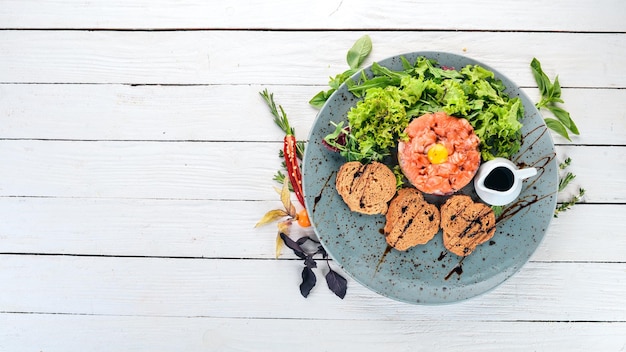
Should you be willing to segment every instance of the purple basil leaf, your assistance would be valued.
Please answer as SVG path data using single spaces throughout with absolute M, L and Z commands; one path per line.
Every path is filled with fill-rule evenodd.
M 299 257 L 303 259 L 306 257 L 306 256 L 303 250 L 297 242 L 293 241 L 290 237 L 285 234 L 281 232 L 280 235 L 284 242 L 287 247 L 293 250 L 294 253 Z
M 304 236 L 300 238 L 296 241 L 297 244 L 302 245 L 307 242 L 310 238 L 309 236 Z
M 307 297 L 312 289 L 316 284 L 316 277 L 312 269 L 307 266 L 306 265 L 303 269 L 302 274 L 302 282 L 300 285 L 300 291 L 303 297 Z
M 345 297 L 347 289 L 347 280 L 343 277 L 331 269 L 326 275 L 326 279 L 329 289 L 342 299 Z
M 309 241 L 320 244 L 318 243 L 320 242 L 314 239 L 309 236 L 304 236 L 300 238 L 295 242 L 298 243 L 300 245 L 302 245 L 306 243 L 308 241 Z
M 317 253 L 321 254 L 324 259 L 328 258 L 328 255 L 326 251 L 323 247 L 323 246 L 319 245 L 321 246 L 318 246 L 318 250 Z
M 304 262 L 306 266 L 312 269 L 313 268 L 317 268 L 317 264 L 315 260 L 314 260 L 312 255 L 308 255 L 304 258 Z
M 330 151 L 334 152 L 338 152 L 340 151 L 339 148 L 332 146 L 324 139 L 321 139 L 321 141 L 322 145 L 328 149 Z

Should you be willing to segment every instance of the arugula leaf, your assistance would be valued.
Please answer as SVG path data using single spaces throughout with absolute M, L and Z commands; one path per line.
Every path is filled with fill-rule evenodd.
M 314 96 L 309 102 L 309 104 L 318 109 L 322 107 L 335 90 L 336 89 L 331 89 L 327 91 L 321 91 Z

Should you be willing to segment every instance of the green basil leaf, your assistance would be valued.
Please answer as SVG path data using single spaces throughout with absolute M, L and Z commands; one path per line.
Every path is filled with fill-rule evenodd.
M 543 94 L 547 97 L 551 97 L 553 93 L 553 86 L 549 79 L 546 75 L 542 73 L 541 77 L 543 84 L 545 88 L 545 93 Z
M 579 135 L 579 131 L 576 125 L 567 111 L 555 105 L 551 105 L 547 107 L 563 125 L 574 134 Z
M 561 89 L 560 84 L 558 80 L 558 75 L 557 75 L 552 86 L 552 92 L 550 96 L 553 98 L 557 98 L 560 99 L 561 95 Z
M 365 59 L 370 53 L 372 49 L 372 45 L 371 38 L 367 35 L 365 35 L 359 38 L 348 52 L 347 55 L 347 63 L 351 69 L 357 69 L 362 64 Z
M 559 121 L 555 119 L 551 118 L 544 118 L 544 120 L 548 128 L 549 128 L 555 132 L 562 136 L 568 140 L 571 141 L 571 140 L 567 131 L 567 130 L 563 124 Z
M 543 97 L 549 96 L 549 92 L 551 91 L 551 84 L 548 77 L 542 70 L 540 62 L 535 58 L 533 58 L 530 65 L 532 70 L 533 75 L 538 86 L 540 92 Z
M 553 104 L 556 103 L 564 103 L 564 102 L 561 98 L 555 97 L 551 97 L 550 99 L 549 97 L 549 102 Z

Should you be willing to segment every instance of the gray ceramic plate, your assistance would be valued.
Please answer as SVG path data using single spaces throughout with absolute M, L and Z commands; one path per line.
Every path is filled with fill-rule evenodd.
M 468 64 L 478 64 L 492 71 L 505 85 L 510 96 L 520 96 L 525 109 L 522 146 L 519 153 L 511 160 L 521 166 L 532 166 L 538 168 L 538 175 L 524 181 L 524 188 L 518 200 L 506 207 L 504 212 L 498 219 L 496 233 L 492 240 L 478 246 L 475 251 L 464 259 L 446 251 L 443 245 L 441 231 L 426 245 L 414 247 L 405 252 L 389 250 L 382 232 L 385 222 L 384 215 L 364 215 L 351 212 L 337 193 L 335 187 L 336 172 L 345 161 L 338 153 L 331 152 L 322 145 L 322 138 L 334 130 L 330 122 L 345 121 L 347 112 L 359 100 L 343 85 L 338 89 L 320 111 L 311 131 L 303 162 L 304 188 L 306 203 L 316 233 L 327 251 L 349 276 L 371 290 L 395 300 L 417 304 L 437 304 L 461 301 L 489 291 L 509 278 L 525 264 L 542 240 L 552 218 L 556 205 L 558 170 L 552 138 L 534 104 L 514 83 L 492 68 L 466 57 L 442 52 L 417 52 L 402 55 L 412 63 L 420 55 L 437 60 L 439 64 L 459 69 Z M 383 66 L 396 70 L 402 70 L 400 55 L 377 62 Z M 477 199 L 471 183 L 461 191 Z M 444 199 L 428 199 L 438 204 Z

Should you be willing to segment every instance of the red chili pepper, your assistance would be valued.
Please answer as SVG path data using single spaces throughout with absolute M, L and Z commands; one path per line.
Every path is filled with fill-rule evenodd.
M 284 138 L 284 148 L 283 152 L 287 168 L 288 176 L 290 182 L 297 198 L 304 208 L 305 204 L 302 186 L 302 177 L 300 169 L 298 162 L 297 151 L 297 142 L 295 136 L 292 134 L 287 134 Z
M 280 104 L 277 108 L 273 98 L 273 94 L 268 92 L 267 89 L 260 93 L 268 105 L 272 114 L 274 117 L 274 121 L 285 133 L 283 151 L 289 181 L 296 196 L 301 205 L 305 207 L 304 195 L 302 185 L 302 177 L 298 161 L 297 144 L 294 130 L 289 124 L 286 114 Z

